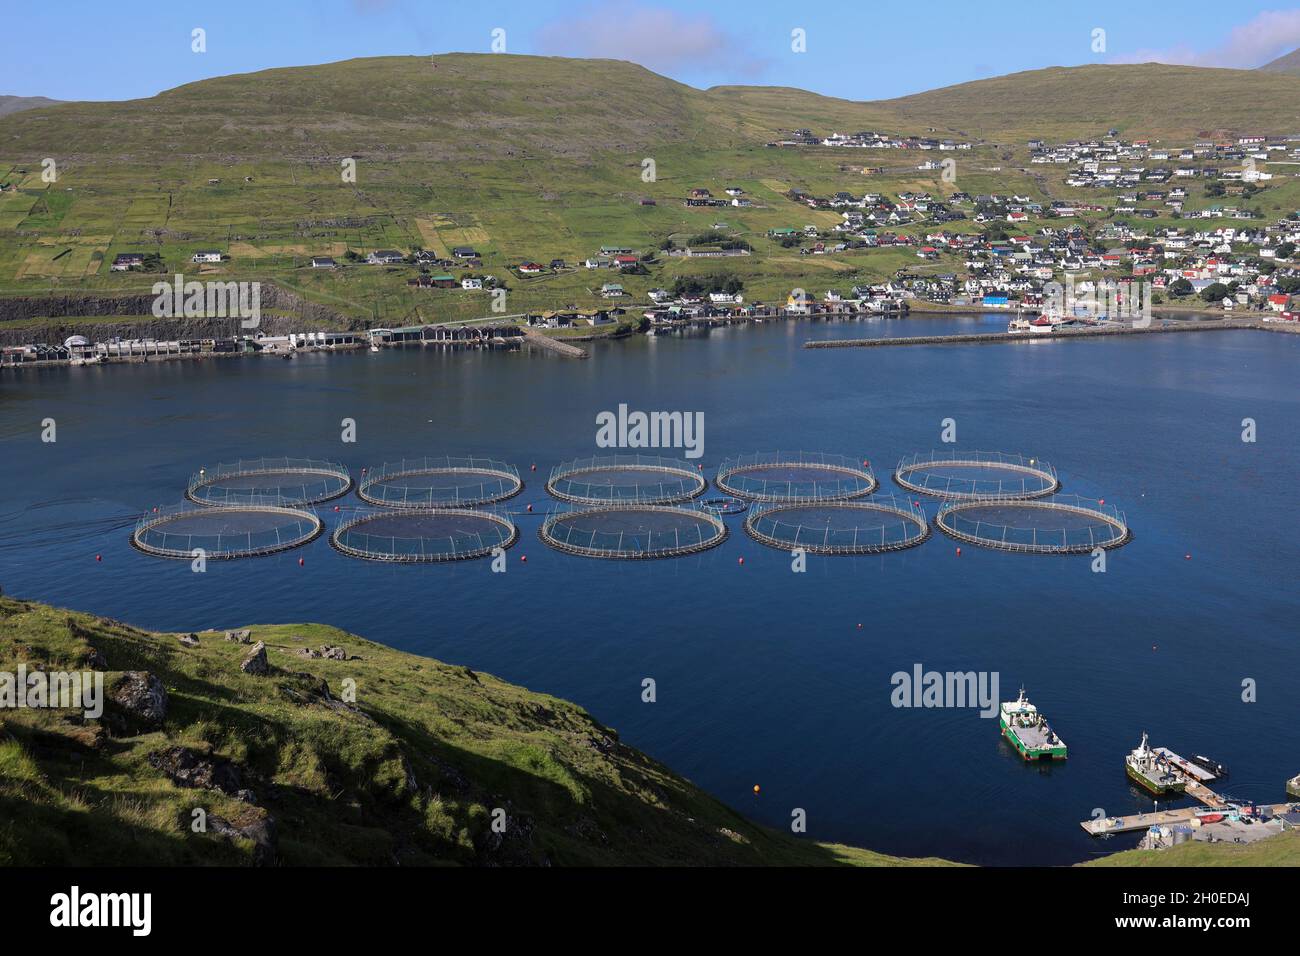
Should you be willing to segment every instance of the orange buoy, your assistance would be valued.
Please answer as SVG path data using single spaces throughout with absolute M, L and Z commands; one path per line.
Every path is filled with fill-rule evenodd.
M 760 793 L 760 786 L 756 784 L 756 785 L 753 786 L 753 791 L 756 796 Z

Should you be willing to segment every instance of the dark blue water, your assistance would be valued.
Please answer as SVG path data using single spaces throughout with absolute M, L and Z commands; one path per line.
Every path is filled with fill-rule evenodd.
M 170 630 L 309 620 L 332 623 L 400 648 L 471 666 L 580 703 L 631 742 L 763 823 L 788 827 L 792 807 L 807 810 L 810 836 L 899 853 L 990 863 L 1067 864 L 1133 844 L 1137 837 L 1094 843 L 1078 826 L 1097 806 L 1112 815 L 1151 807 L 1125 780 L 1122 757 L 1148 730 L 1154 744 L 1213 756 L 1232 767 L 1231 796 L 1280 801 L 1285 778 L 1300 771 L 1296 476 L 1300 473 L 1300 338 L 1246 331 L 1067 342 L 807 351 L 807 338 L 949 331 L 1005 322 L 999 318 L 765 325 L 598 345 L 587 363 L 516 353 L 399 352 L 5 373 L 0 379 L 0 581 L 6 592 Z M 1136 536 L 1096 575 L 1089 559 L 1009 555 L 954 545 L 940 534 L 914 550 L 868 558 L 809 558 L 807 573 L 792 573 L 790 557 L 750 542 L 733 517 L 731 540 L 702 556 L 648 563 L 601 562 L 552 553 L 536 539 L 551 465 L 597 452 L 595 415 L 626 402 L 632 409 L 704 411 L 706 474 L 726 456 L 777 449 L 820 451 L 870 459 L 890 492 L 889 469 L 902 455 L 941 446 L 941 420 L 955 418 L 959 448 L 1025 453 L 1056 465 L 1065 490 L 1123 508 Z M 518 464 L 529 486 L 508 507 L 535 506 L 504 576 L 484 562 L 399 568 L 347 559 L 321 541 L 286 555 L 209 566 L 206 574 L 137 553 L 127 543 L 133 517 L 153 506 L 178 502 L 194 468 L 259 455 L 338 459 L 358 470 L 396 458 L 450 453 L 485 455 Z M 972 709 L 894 709 L 890 676 L 919 662 L 928 670 L 999 672 L 1003 700 L 1023 683 L 1071 748 L 1066 765 L 1026 767 Z M 340 443 L 341 419 L 356 419 L 357 444 Z M 40 443 L 43 418 L 57 420 L 58 443 Z M 642 678 L 657 680 L 658 703 L 641 703 Z M 1258 681 L 1258 703 L 1241 702 L 1244 678 Z M 1240 441 L 1245 417 L 1257 420 L 1258 442 Z

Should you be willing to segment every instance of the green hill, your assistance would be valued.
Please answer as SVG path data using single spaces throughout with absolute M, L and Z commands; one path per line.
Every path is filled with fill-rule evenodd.
M 1296 49 L 1265 64 L 1257 69 L 1270 72 L 1279 72 L 1295 74 L 1300 74 L 1300 49 Z
M 25 97 L 9 95 L 0 95 L 0 116 L 27 110 L 57 104 L 59 101 L 44 97 Z
M 200 272 L 190 262 L 195 251 L 216 248 L 227 256 L 221 265 L 201 269 L 204 278 L 269 282 L 309 308 L 293 312 L 297 330 L 339 323 L 355 328 L 489 317 L 489 299 L 483 292 L 409 288 L 415 267 L 370 268 L 345 259 L 379 249 L 436 252 L 471 245 L 482 254 L 482 270 L 508 285 L 507 313 L 598 306 L 605 274 L 572 267 L 606 245 L 627 245 L 643 255 L 709 235 L 747 242 L 754 254 L 724 261 L 661 257 L 621 279 L 634 303 L 679 278 L 721 273 L 743 281 L 746 301 L 783 301 L 793 288 L 847 293 L 854 283 L 881 281 L 903 268 L 952 271 L 954 259 L 920 266 L 911 252 L 887 249 L 804 256 L 769 237 L 771 229 L 830 229 L 843 220 L 835 210 L 807 208 L 791 192 L 917 191 L 1022 194 L 1042 202 L 1097 196 L 1066 184 L 1064 168 L 1029 167 L 1025 139 L 1089 137 L 1116 126 L 1126 134 L 1186 142 L 1214 131 L 1291 132 L 1300 126 L 1300 75 L 1147 65 L 1056 68 L 980 81 L 894 100 L 859 103 L 792 89 L 761 87 L 694 89 L 627 62 L 478 54 L 373 58 L 210 79 L 127 102 L 70 102 L 0 117 L 0 219 L 0 294 L 27 300 L 11 308 L 0 296 L 0 342 L 63 337 L 65 323 L 126 313 L 121 297 L 147 295 L 157 276 L 110 271 L 119 252 L 157 253 L 159 273 Z M 959 154 L 955 183 L 908 151 L 766 147 L 784 131 L 806 127 L 822 133 L 871 129 L 898 135 L 949 136 L 977 143 Z M 695 186 L 723 197 L 728 185 L 742 188 L 752 206 L 687 208 L 682 201 Z M 1288 175 L 1255 200 L 1267 216 L 1295 210 L 1295 180 Z M 512 270 L 523 260 L 570 265 L 552 274 L 525 277 Z M 331 256 L 345 265 L 338 270 L 311 269 L 312 256 Z M 163 335 L 157 328 L 122 330 L 113 334 Z M 919 221 L 903 228 L 917 236 L 933 227 Z M 1082 214 L 1084 227 L 1096 226 L 1104 214 Z M 42 177 L 50 160 L 58 181 Z M 343 176 L 353 158 L 356 178 Z
M 1112 127 L 1128 138 L 1196 138 L 1235 133 L 1286 133 L 1300 127 L 1300 77 L 1266 74 L 1251 70 L 1228 70 L 1149 63 L 1129 65 L 1092 65 L 1066 68 L 1060 67 L 1018 73 L 948 87 L 875 104 L 906 123 L 925 124 L 947 132 L 985 138 L 1020 141 L 1028 137 L 1067 138 L 1101 136 Z
M 902 860 L 848 847 L 820 844 L 757 826 L 618 739 L 618 735 L 573 704 L 505 683 L 488 675 L 399 652 L 320 625 L 254 627 L 249 640 L 265 642 L 269 674 L 245 674 L 239 664 L 254 649 L 214 631 L 200 633 L 194 646 L 121 623 L 0 597 L 0 671 L 15 672 L 19 663 L 51 670 L 105 669 L 110 697 L 136 685 L 165 688 L 166 706 L 162 715 L 125 697 L 96 720 L 52 710 L 0 710 L 0 865 L 198 864 L 279 863 L 287 865 L 390 864 L 538 865 L 938 865 L 938 860 Z M 207 812 L 206 833 L 192 829 L 195 807 Z M 504 834 L 491 828 L 498 807 L 506 814 Z

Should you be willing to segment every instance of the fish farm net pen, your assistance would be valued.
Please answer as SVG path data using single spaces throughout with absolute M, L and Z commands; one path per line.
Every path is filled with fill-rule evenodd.
M 320 519 L 311 511 L 286 505 L 249 503 L 229 506 L 179 505 L 147 516 L 138 522 L 131 538 L 133 546 L 144 553 L 167 558 L 193 559 L 200 550 L 205 558 L 228 559 L 266 555 L 296 548 L 313 540 L 323 531 Z
M 983 500 L 950 502 L 941 507 L 935 519 L 935 525 L 954 539 L 983 547 L 1011 552 L 1060 554 L 1089 553 L 1097 548 L 1108 549 L 1124 545 L 1132 536 L 1124 514 L 1112 506 L 1102 506 L 1095 500 L 1069 496 L 1057 496 L 1051 499 L 1023 500 Z
M 726 494 L 753 501 L 768 502 L 797 502 L 847 500 L 867 496 L 877 489 L 878 482 L 866 461 L 856 460 L 842 456 L 817 453 L 777 451 L 737 457 L 726 460 L 720 465 L 715 481 L 716 486 Z
M 345 495 L 353 486 L 347 466 L 335 462 L 289 458 L 260 458 L 216 465 L 212 470 L 203 469 L 191 476 L 186 493 L 188 499 L 200 505 L 235 505 L 277 497 L 286 504 L 309 505 L 322 503 Z
M 686 462 L 662 457 L 639 455 L 612 455 L 593 457 L 566 462 L 553 469 L 546 485 L 547 491 L 556 498 L 570 503 L 601 505 L 626 503 L 663 505 L 686 502 L 702 494 L 707 489 L 707 482 L 698 469 Z
M 696 553 L 713 548 L 726 539 L 728 531 L 722 519 L 705 509 L 692 506 L 668 506 L 636 504 L 560 510 L 550 513 L 539 530 L 539 537 L 547 545 L 564 553 L 586 557 L 616 559 L 668 558 Z
M 919 505 L 909 500 L 901 502 L 891 496 L 867 501 L 835 502 L 782 503 L 755 506 L 745 521 L 746 532 L 755 540 L 770 547 L 788 551 L 798 548 L 810 553 L 832 555 L 872 554 L 905 549 L 921 544 L 929 537 L 930 529 L 925 513 Z
M 401 563 L 434 563 L 480 558 L 511 547 L 518 540 L 518 529 L 508 518 L 493 511 L 472 509 L 441 508 L 439 509 L 386 511 L 363 513 L 340 524 L 329 539 L 335 549 L 348 556 L 374 561 Z
M 1055 470 L 1051 465 L 1034 458 L 997 452 L 955 451 L 947 453 L 920 453 L 901 459 L 893 475 L 896 484 L 912 492 L 949 500 L 1028 499 L 1048 496 L 1060 489 L 1060 483 Z
M 368 471 L 358 486 L 358 497 L 371 504 L 388 508 L 418 509 L 468 507 L 498 503 L 519 494 L 524 486 L 518 470 L 509 464 L 485 458 L 444 456 L 400 460 Z

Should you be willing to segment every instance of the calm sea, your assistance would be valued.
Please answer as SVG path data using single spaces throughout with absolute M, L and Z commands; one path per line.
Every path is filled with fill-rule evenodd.
M 1094 843 L 1078 826 L 1098 808 L 1115 815 L 1151 807 L 1125 779 L 1122 759 L 1147 730 L 1154 744 L 1215 757 L 1233 771 L 1223 791 L 1240 799 L 1282 800 L 1284 779 L 1300 771 L 1300 622 L 1297 477 L 1300 473 L 1300 337 L 1239 331 L 1070 342 L 807 351 L 807 339 L 1004 329 L 1006 316 L 865 322 L 768 324 L 599 344 L 587 363 L 522 353 L 416 351 L 302 356 L 294 359 L 31 370 L 0 375 L 0 583 L 7 592 L 167 631 L 308 620 L 332 623 L 394 647 L 469 666 L 580 703 L 634 744 L 759 821 L 785 828 L 795 807 L 807 810 L 809 836 L 907 855 L 933 855 L 986 864 L 1068 864 L 1134 844 L 1136 837 Z M 806 573 L 792 573 L 790 555 L 759 547 L 732 517 L 732 538 L 702 556 L 638 564 L 586 560 L 549 551 L 535 536 L 548 502 L 542 482 L 554 463 L 595 453 L 596 414 L 623 403 L 633 409 L 704 412 L 706 475 L 728 455 L 776 449 L 822 451 L 869 459 L 890 491 L 889 469 L 903 455 L 940 446 L 941 421 L 955 419 L 958 448 L 1026 453 L 1056 465 L 1064 489 L 1125 510 L 1136 537 L 1095 574 L 1089 557 L 1016 556 L 955 545 L 940 534 L 914 550 L 870 558 L 810 558 Z M 320 540 L 300 551 L 256 560 L 209 564 L 207 573 L 137 553 L 127 543 L 134 518 L 156 506 L 179 502 L 191 471 L 235 458 L 288 455 L 342 460 L 355 471 L 401 457 L 449 454 L 485 455 L 518 464 L 529 485 L 512 503 L 523 534 L 503 575 L 484 562 L 403 568 L 348 560 Z M 891 675 L 919 664 L 927 670 L 997 672 L 1003 700 L 1023 685 L 1071 748 L 1067 764 L 1024 766 L 976 710 L 893 708 Z M 321 508 L 330 526 L 359 502 Z M 341 443 L 342 419 L 356 420 L 356 444 Z M 656 680 L 657 703 L 641 702 L 641 680 Z M 57 443 L 39 440 L 45 418 L 57 421 Z M 1256 421 L 1257 442 L 1242 442 L 1243 418 Z M 1244 680 L 1257 682 L 1257 702 L 1242 702 Z

